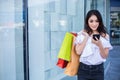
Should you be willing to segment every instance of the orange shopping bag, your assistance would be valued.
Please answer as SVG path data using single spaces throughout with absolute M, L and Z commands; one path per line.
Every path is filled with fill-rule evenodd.
M 77 55 L 75 51 L 75 46 L 74 42 L 77 34 L 73 34 L 76 36 L 74 36 L 73 41 L 71 53 L 71 58 L 67 65 L 65 70 L 64 73 L 69 76 L 75 76 L 77 74 L 78 70 L 80 63 L 79 65 L 80 62 L 79 61 L 80 55 Z

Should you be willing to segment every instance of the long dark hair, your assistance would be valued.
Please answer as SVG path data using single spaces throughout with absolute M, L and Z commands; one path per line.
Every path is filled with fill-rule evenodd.
M 97 27 L 97 31 L 101 34 L 99 35 L 104 35 L 105 36 L 107 32 L 106 27 L 104 26 L 102 18 L 100 12 L 97 10 L 90 10 L 87 14 L 85 20 L 85 27 L 84 28 L 86 32 L 90 35 L 92 34 L 92 28 L 91 30 L 88 24 L 88 19 L 93 15 L 95 15 L 97 17 L 99 24 L 98 29 Z

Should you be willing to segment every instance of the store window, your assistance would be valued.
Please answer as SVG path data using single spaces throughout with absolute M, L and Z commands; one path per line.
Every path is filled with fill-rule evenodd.
M 1 0 L 0 3 L 0 80 L 24 80 L 24 63 L 23 59 L 24 61 L 23 52 L 24 48 L 23 47 L 23 28 L 25 24 L 22 22 L 24 21 L 23 18 L 23 0 Z
M 111 1 L 110 4 L 110 31 L 111 43 L 114 45 L 120 45 L 120 1 L 118 0 L 109 0 Z
M 117 45 L 119 45 L 120 43 L 120 11 L 111 11 L 111 14 L 110 12 L 111 16 L 110 16 L 111 22 L 110 21 L 111 25 L 109 26 L 111 26 L 110 30 L 111 36 L 110 34 L 111 38 L 111 43 Z M 119 6 L 119 8 L 120 8 L 120 7 Z

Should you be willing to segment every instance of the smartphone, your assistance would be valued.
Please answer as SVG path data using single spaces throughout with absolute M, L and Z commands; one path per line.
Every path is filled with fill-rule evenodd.
M 95 40 L 99 39 L 97 40 L 99 40 L 100 38 L 100 34 L 93 34 L 93 39 Z M 97 38 L 98 39 L 96 39 L 96 38 Z

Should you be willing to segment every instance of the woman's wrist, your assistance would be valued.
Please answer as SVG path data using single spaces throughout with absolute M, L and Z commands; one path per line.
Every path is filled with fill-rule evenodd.
M 84 39 L 84 40 L 86 43 L 89 37 L 87 35 Z

